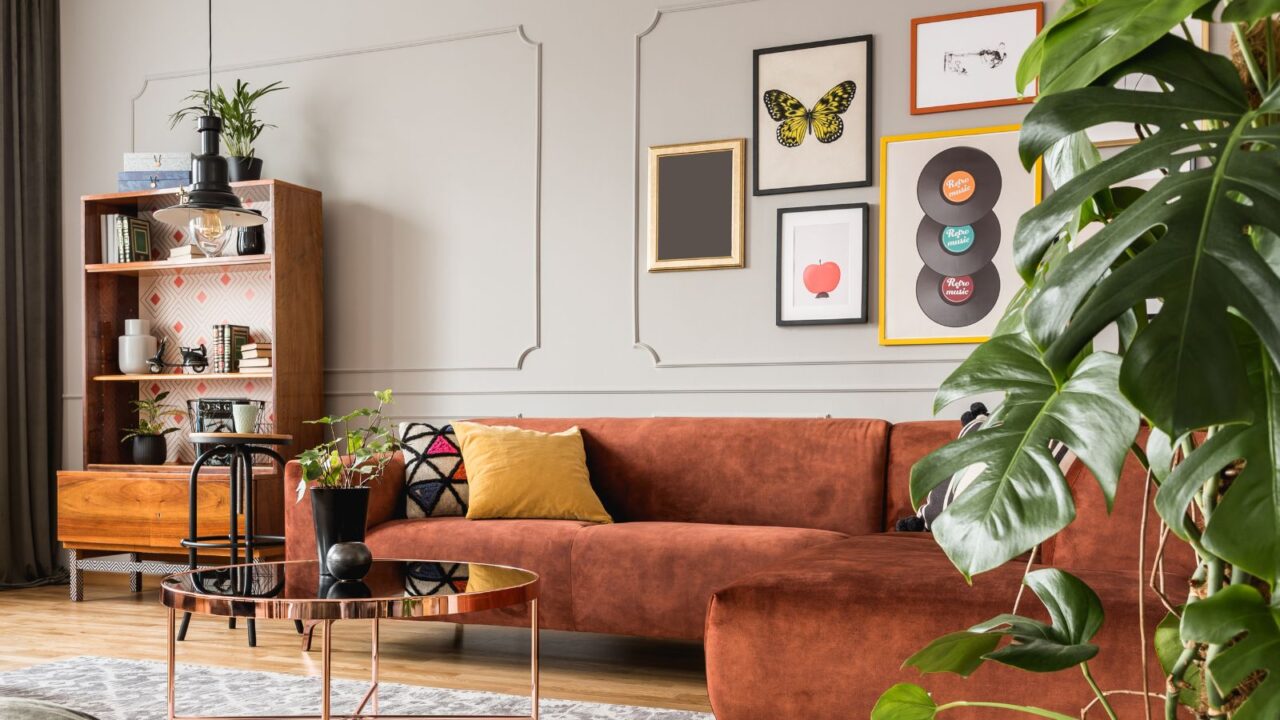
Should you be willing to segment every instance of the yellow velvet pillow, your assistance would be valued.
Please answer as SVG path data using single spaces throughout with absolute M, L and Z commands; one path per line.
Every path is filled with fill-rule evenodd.
M 611 519 L 591 487 L 580 430 L 576 426 L 560 433 L 550 434 L 507 426 L 489 426 L 467 422 L 454 422 L 453 426 L 467 472 L 469 491 L 467 519 L 497 519 L 530 518 L 578 520 L 611 524 Z

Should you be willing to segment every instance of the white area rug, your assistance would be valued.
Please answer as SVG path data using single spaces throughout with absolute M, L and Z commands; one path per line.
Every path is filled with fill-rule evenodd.
M 0 673 L 0 697 L 24 697 L 49 701 L 93 715 L 100 720 L 159 720 L 165 717 L 166 672 L 164 663 L 85 656 Z M 221 715 L 318 714 L 320 678 L 179 664 L 177 682 L 178 715 L 212 713 Z M 382 684 L 380 710 L 387 714 L 529 714 L 529 698 L 493 693 L 391 684 Z M 541 702 L 542 717 L 552 720 L 715 720 L 711 715 L 693 712 L 546 699 Z M 358 681 L 334 680 L 332 687 L 332 709 L 337 714 L 352 712 L 369 686 Z

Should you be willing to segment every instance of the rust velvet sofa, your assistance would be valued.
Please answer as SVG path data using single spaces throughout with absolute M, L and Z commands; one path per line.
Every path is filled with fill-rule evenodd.
M 1025 561 L 979 576 L 970 589 L 927 534 L 888 532 L 898 518 L 911 513 L 907 487 L 910 465 L 957 434 L 959 423 L 936 421 L 897 424 L 863 419 L 648 418 L 483 419 L 548 432 L 581 427 L 593 486 L 616 523 L 603 525 L 561 520 L 469 520 L 457 517 L 405 519 L 404 464 L 398 457 L 372 489 L 366 542 L 379 557 L 416 557 L 509 564 L 534 570 L 544 579 L 540 616 L 544 628 L 703 641 L 706 648 L 709 695 L 719 720 L 767 718 L 846 719 L 867 717 L 879 693 L 896 682 L 920 679 L 900 663 L 936 636 L 1011 610 Z M 1036 563 L 1064 567 L 1090 583 L 1102 595 L 1109 617 L 1098 640 L 1105 648 L 1093 669 L 1104 687 L 1137 689 L 1142 681 L 1137 657 L 1104 650 L 1137 640 L 1138 538 L 1143 477 L 1135 467 L 1125 472 L 1114 515 L 1107 515 L 1099 492 L 1079 464 L 1070 475 L 1080 508 L 1078 522 L 1042 550 Z M 952 693 L 980 699 L 1033 702 L 1072 714 L 1088 701 L 1088 688 L 1078 673 L 1031 677 L 997 668 L 984 668 L 967 681 L 933 676 L 923 682 L 945 700 Z M 314 558 L 315 548 L 309 500 L 296 504 L 286 500 L 286 552 L 289 559 Z M 465 621 L 510 625 L 528 622 L 522 608 L 466 617 Z M 1189 575 L 1190 560 L 1179 555 L 1166 564 L 1172 587 Z M 1148 635 L 1164 611 L 1150 595 L 1146 604 Z M 285 471 L 288 488 L 299 479 L 299 467 L 291 462 Z M 1039 613 L 1035 598 L 1026 598 L 1021 612 Z M 1152 688 L 1161 688 L 1158 669 L 1151 673 Z

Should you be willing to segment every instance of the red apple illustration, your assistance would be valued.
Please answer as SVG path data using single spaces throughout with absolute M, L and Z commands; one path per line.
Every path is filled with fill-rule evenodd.
M 823 262 L 819 259 L 819 263 L 807 265 L 803 273 L 803 281 L 806 288 L 811 292 L 815 293 L 815 298 L 828 298 L 830 293 L 838 286 L 841 278 L 841 271 L 838 264 L 831 261 Z

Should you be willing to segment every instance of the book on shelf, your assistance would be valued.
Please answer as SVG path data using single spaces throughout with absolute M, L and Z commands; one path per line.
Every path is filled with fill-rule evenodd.
M 183 259 L 200 258 L 209 257 L 198 245 L 188 244 L 172 248 L 169 252 L 168 259 Z
M 269 349 L 247 349 L 249 345 L 242 347 L 242 352 L 241 354 L 242 360 L 259 359 L 270 359 L 272 356 L 272 351 Z
M 242 346 L 250 341 L 249 326 L 226 324 L 214 325 L 214 347 L 212 363 L 214 373 L 235 373 L 238 369 Z
M 239 363 L 239 368 L 243 369 L 248 368 L 267 368 L 271 366 L 271 358 L 242 358 Z
M 247 342 L 242 348 L 243 352 L 265 351 L 269 355 L 272 349 L 272 343 L 267 341 Z
M 273 368 L 269 367 L 242 367 L 238 370 L 238 374 L 247 375 L 271 375 Z

